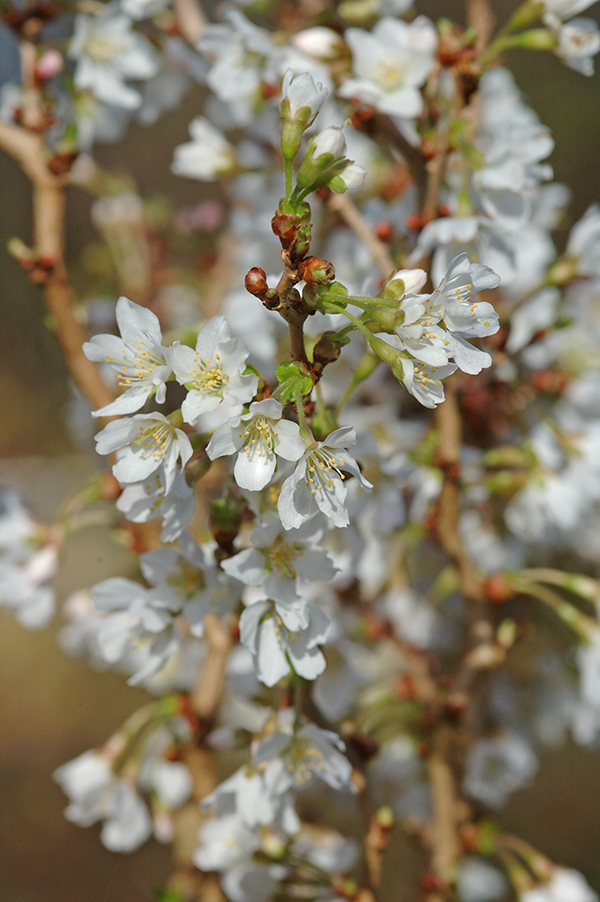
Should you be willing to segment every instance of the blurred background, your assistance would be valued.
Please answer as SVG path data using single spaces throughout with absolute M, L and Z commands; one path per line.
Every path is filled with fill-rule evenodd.
M 152 840 L 132 855 L 111 854 L 100 845 L 97 827 L 82 829 L 64 820 L 65 797 L 50 777 L 56 767 L 106 740 L 146 698 L 145 692 L 127 687 L 123 678 L 107 672 L 95 673 L 82 661 L 66 657 L 55 642 L 59 624 L 40 632 L 26 631 L 9 612 L 0 610 L 0 898 L 8 902 L 146 902 L 169 875 L 169 850 Z M 29 242 L 31 231 L 31 203 L 28 183 L 14 163 L 0 154 L 0 480 L 21 490 L 35 517 L 50 520 L 65 497 L 94 472 L 93 429 L 83 402 L 75 398 L 53 336 L 44 326 L 42 298 L 4 248 L 14 234 Z M 600 839 L 598 835 L 598 810 L 600 799 L 600 754 L 569 747 L 545 753 L 535 787 L 516 793 L 499 818 L 507 829 L 516 831 L 555 860 L 583 871 L 596 890 L 600 892 Z M 560 246 L 569 227 L 600 194 L 599 140 L 600 136 L 600 74 L 588 79 L 570 71 L 549 55 L 512 53 L 506 60 L 529 103 L 555 135 L 556 148 L 552 157 L 556 180 L 567 184 L 573 193 L 568 216 L 556 238 Z M 216 196 L 214 187 L 170 175 L 173 147 L 188 139 L 188 122 L 200 111 L 202 94 L 196 86 L 174 113 L 164 114 L 155 127 L 131 126 L 120 144 L 98 146 L 95 156 L 100 165 L 115 174 L 132 173 L 142 198 L 167 195 L 175 209 L 193 206 Z M 115 573 L 127 556 L 100 528 L 91 527 L 68 541 L 58 586 L 59 601 L 71 591 Z M 98 238 L 90 219 L 92 199 L 79 188 L 69 189 L 68 260 L 76 281 L 83 278 L 88 245 Z M 399 831 L 387 860 L 408 877 L 389 902 L 414 899 L 417 891 L 409 868 L 413 853 Z M 202 233 L 186 244 L 186 254 L 210 255 L 215 237 Z M 434 18 L 461 14 L 444 2 L 418 3 L 418 10 Z

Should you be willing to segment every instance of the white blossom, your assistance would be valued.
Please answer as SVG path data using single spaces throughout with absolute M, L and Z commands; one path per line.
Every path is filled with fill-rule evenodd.
M 83 827 L 104 819 L 101 835 L 102 842 L 110 851 L 132 852 L 148 839 L 152 831 L 151 821 L 147 808 L 130 781 L 117 777 L 113 772 L 108 758 L 95 750 L 90 750 L 54 771 L 54 778 L 70 798 L 70 803 L 65 812 L 67 819 Z
M 402 381 L 407 390 L 425 407 L 432 409 L 444 401 L 445 397 L 442 380 L 456 371 L 457 365 L 452 363 L 436 367 L 406 358 L 402 360 L 402 368 L 403 372 Z
M 285 732 L 276 732 L 262 740 L 253 754 L 253 761 L 256 766 L 266 765 L 268 771 L 273 771 L 276 776 L 270 782 L 271 792 L 284 793 L 293 788 L 302 788 L 315 777 L 320 779 L 335 789 L 354 789 L 351 779 L 352 766 L 344 754 L 345 746 L 342 740 L 335 733 L 320 728 L 313 724 L 306 724 L 292 734 Z
M 68 51 L 70 56 L 78 60 L 74 78 L 76 87 L 80 90 L 90 90 L 99 101 L 132 110 L 142 104 L 139 92 L 125 83 L 126 79 L 148 79 L 155 75 L 158 67 L 155 53 L 148 41 L 133 30 L 130 19 L 108 8 L 104 13 L 97 16 L 78 13 L 75 20 L 75 32 Z
M 104 416 L 132 413 L 140 409 L 149 398 L 154 395 L 158 403 L 164 403 L 166 396 L 166 382 L 172 372 L 167 356 L 169 350 L 162 346 L 162 335 L 158 318 L 149 310 L 121 297 L 116 305 L 116 318 L 122 338 L 107 334 L 94 336 L 82 346 L 88 359 L 108 364 L 118 372 L 119 385 L 124 391 L 115 401 L 93 412 L 92 416 Z
M 426 80 L 433 67 L 437 40 L 436 30 L 425 16 L 419 16 L 410 25 L 403 21 L 389 17 L 382 18 L 370 32 L 354 28 L 345 31 L 345 39 L 352 50 L 354 77 L 343 82 L 338 92 L 343 97 L 355 97 L 387 114 L 412 118 L 418 116 L 422 109 L 422 99 L 419 88 Z
M 278 508 L 281 521 L 286 530 L 300 527 L 314 511 L 317 506 L 331 521 L 335 526 L 342 527 L 349 525 L 349 517 L 345 504 L 347 493 L 343 472 L 346 471 L 356 478 L 363 489 L 370 492 L 373 486 L 362 475 L 355 460 L 347 451 L 347 447 L 356 443 L 356 433 L 352 427 L 341 427 L 330 434 L 327 439 L 307 451 L 299 461 L 293 473 L 283 484 L 278 503 Z
M 252 546 L 223 561 L 221 565 L 225 572 L 247 585 L 260 587 L 268 597 L 279 601 L 292 602 L 296 599 L 296 578 L 312 581 L 329 581 L 335 575 L 336 569 L 331 560 L 318 543 L 324 531 L 312 517 L 300 529 L 284 530 L 280 522 L 257 526 L 252 535 Z
M 598 902 L 598 896 L 579 872 L 573 869 L 556 866 L 549 881 L 530 890 L 526 890 L 519 895 L 519 902 Z
M 124 14 L 134 20 L 139 20 L 151 17 L 164 10 L 169 6 L 170 0 L 120 0 L 120 5 Z
M 294 120 L 298 119 L 300 113 L 304 129 L 310 127 L 327 98 L 329 91 L 320 83 L 315 83 L 308 71 L 296 76 L 289 67 L 285 74 L 282 86 L 282 98 L 287 99 L 289 106 L 288 116 Z M 302 109 L 308 109 L 307 113 L 301 115 Z
M 245 608 L 240 619 L 240 637 L 242 642 L 251 652 L 258 678 L 267 686 L 273 686 L 290 673 L 290 660 L 294 671 L 305 679 L 313 680 L 324 671 L 326 664 L 325 659 L 319 647 L 326 641 L 329 629 L 329 620 L 317 606 L 303 599 L 297 599 L 290 603 L 278 601 L 258 601 Z
M 169 492 L 167 488 L 164 469 L 162 465 L 145 480 L 126 484 L 116 503 L 116 507 L 133 523 L 143 523 L 160 516 L 162 520 L 161 542 L 171 542 L 178 538 L 189 525 L 194 515 L 196 502 L 194 490 L 188 485 L 182 473 L 177 469 Z
M 600 50 L 600 31 L 596 22 L 588 18 L 575 18 L 565 23 L 551 21 L 551 17 L 547 16 L 545 21 L 557 35 L 559 42 L 556 52 L 557 56 L 569 67 L 587 76 L 592 76 L 594 72 L 593 58 Z
M 177 461 L 181 460 L 181 468 L 185 465 L 193 453 L 189 438 L 183 431 L 173 426 L 165 416 L 159 413 L 137 415 L 130 418 L 123 418 L 109 422 L 103 430 L 95 436 L 98 454 L 106 454 L 123 449 L 116 464 L 112 468 L 113 474 L 123 484 L 139 482 L 146 479 L 161 467 L 165 482 L 165 491 L 169 492 L 172 488 L 177 470 Z
M 305 442 L 301 437 L 298 425 L 288 420 L 282 419 L 282 405 L 272 397 L 263 401 L 251 403 L 248 414 L 230 419 L 227 423 L 217 429 L 205 450 L 211 460 L 223 456 L 237 453 L 234 474 L 237 484 L 250 491 L 259 491 L 270 482 L 275 471 L 277 455 L 288 461 L 297 461 L 305 451 Z
M 142 645 L 146 652 L 144 660 L 129 681 L 134 686 L 162 668 L 169 658 L 178 652 L 179 638 L 174 626 L 173 613 L 169 606 L 169 599 L 157 598 L 137 582 L 119 577 L 112 577 L 94 586 L 92 592 L 96 610 L 108 614 L 99 627 L 96 639 L 100 654 L 104 660 L 113 665 L 125 661 L 132 650 Z
M 205 181 L 213 181 L 233 171 L 237 165 L 235 151 L 222 132 L 203 116 L 194 119 L 190 124 L 189 129 L 192 141 L 175 147 L 174 158 L 171 168 L 176 175 L 185 176 Z
M 537 759 L 527 742 L 516 734 L 512 734 L 493 739 L 479 739 L 472 747 L 467 760 L 464 787 L 468 794 L 495 809 L 504 804 L 509 794 L 527 784 L 535 775 L 537 768 Z
M 173 346 L 171 353 L 171 362 L 178 381 L 189 389 L 182 406 L 184 421 L 194 425 L 202 414 L 214 411 L 223 400 L 231 406 L 248 403 L 257 390 L 257 377 L 252 374 L 242 376 L 249 351 L 241 340 L 233 338 L 224 316 L 220 315 L 214 317 L 203 326 L 198 335 L 195 350 L 183 345 Z

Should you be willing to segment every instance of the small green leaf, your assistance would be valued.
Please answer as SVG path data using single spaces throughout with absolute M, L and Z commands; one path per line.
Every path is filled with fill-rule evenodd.
M 287 361 L 280 364 L 276 370 L 276 374 L 279 384 L 277 391 L 277 396 L 282 404 L 293 399 L 299 394 L 302 396 L 308 395 L 313 387 L 313 382 L 310 376 L 297 364 L 292 361 Z

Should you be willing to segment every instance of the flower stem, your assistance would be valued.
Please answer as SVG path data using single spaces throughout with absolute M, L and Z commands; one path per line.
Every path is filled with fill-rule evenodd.
M 311 441 L 312 439 L 311 433 L 307 425 L 306 419 L 303 406 L 303 400 L 300 392 L 297 392 L 294 397 L 294 402 L 297 410 L 300 432 L 305 441 Z
M 286 159 L 284 163 L 285 181 L 285 194 L 286 200 L 289 200 L 292 193 L 293 187 L 293 159 Z

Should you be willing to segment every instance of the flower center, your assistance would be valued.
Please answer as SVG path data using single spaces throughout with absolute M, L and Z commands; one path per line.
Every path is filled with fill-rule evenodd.
M 331 489 L 334 483 L 334 474 L 342 480 L 345 478 L 339 467 L 344 467 L 344 461 L 342 458 L 328 457 L 326 453 L 321 450 L 317 450 L 310 455 L 307 460 L 305 472 L 306 484 L 310 489 L 312 494 L 325 489 Z
M 113 57 L 125 55 L 129 49 L 126 43 L 113 40 L 101 37 L 93 36 L 85 43 L 85 53 L 96 62 L 103 63 L 110 61 Z
M 210 359 L 202 360 L 196 355 L 194 359 L 195 366 L 191 373 L 194 388 L 199 391 L 212 394 L 220 394 L 221 390 L 228 380 L 224 374 L 219 363 L 211 361 Z M 220 357 L 217 353 L 215 356 L 215 361 L 220 361 Z
M 158 357 L 144 345 L 144 339 L 140 339 L 137 347 L 135 342 L 130 342 L 128 347 L 124 347 L 121 352 L 125 358 L 121 360 L 113 359 L 107 356 L 105 359 L 107 363 L 116 365 L 121 368 L 118 377 L 119 387 L 127 389 L 134 383 L 146 381 L 151 378 L 153 370 L 158 366 L 165 366 L 165 360 Z
M 304 785 L 311 780 L 315 772 L 322 771 L 324 766 L 324 753 L 312 745 L 311 740 L 305 737 L 301 737 L 293 740 L 289 747 L 286 757 L 287 759 L 286 765 L 288 772 L 293 773 L 300 785 Z
M 276 433 L 272 428 L 271 423 L 262 417 L 252 418 L 244 433 L 240 433 L 248 457 L 254 456 L 257 452 L 260 456 L 264 457 L 273 452 Z
M 179 559 L 177 563 L 177 570 L 171 574 L 167 580 L 167 584 L 176 590 L 177 595 L 187 600 L 191 598 L 197 593 L 203 591 L 206 587 L 206 579 L 203 571 L 184 559 Z
M 375 79 L 385 90 L 392 90 L 401 86 L 402 88 L 404 72 L 396 56 L 392 54 L 385 54 L 380 60 L 375 70 Z
M 146 427 L 140 425 L 138 433 L 133 440 L 133 444 L 140 447 L 140 453 L 143 458 L 149 455 L 156 458 L 160 458 L 164 456 L 172 440 L 172 428 L 169 423 L 156 422 Z
M 293 566 L 293 562 L 303 554 L 304 550 L 300 544 L 296 542 L 290 543 L 280 540 L 278 540 L 267 553 L 268 560 L 272 567 L 279 575 L 282 579 L 285 577 L 295 578 L 296 572 Z

